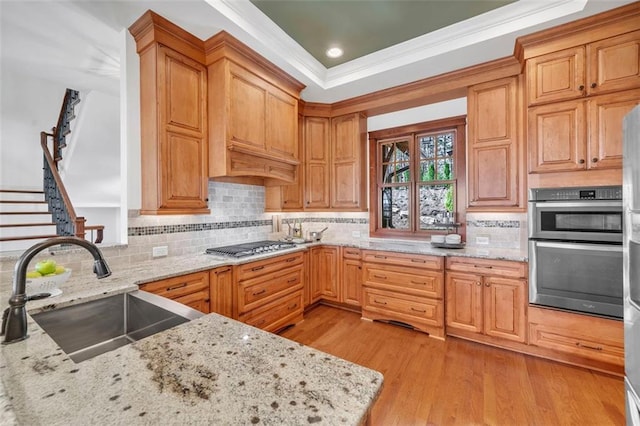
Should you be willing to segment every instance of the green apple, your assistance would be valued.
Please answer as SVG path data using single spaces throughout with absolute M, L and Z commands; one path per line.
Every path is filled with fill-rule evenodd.
M 31 270 L 33 271 L 28 271 L 26 275 L 26 278 L 39 278 L 43 275 L 38 272 L 39 271 Z
M 57 265 L 54 273 L 57 275 L 62 274 L 67 271 L 65 267 L 61 265 Z
M 37 263 L 35 266 L 36 271 L 40 273 L 42 275 L 46 275 L 50 274 L 55 273 L 56 269 L 56 262 L 53 260 L 45 260 Z

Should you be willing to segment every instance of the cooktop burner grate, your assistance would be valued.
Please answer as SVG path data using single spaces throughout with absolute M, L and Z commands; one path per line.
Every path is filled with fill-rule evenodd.
M 291 248 L 295 246 L 295 244 L 291 242 L 266 240 L 262 241 L 259 241 L 233 245 L 227 246 L 210 248 L 206 249 L 206 254 L 214 254 L 237 258 L 247 256 L 268 252 L 271 252 Z

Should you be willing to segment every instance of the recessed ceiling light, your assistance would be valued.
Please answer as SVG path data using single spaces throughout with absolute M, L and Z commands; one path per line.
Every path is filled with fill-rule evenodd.
M 331 47 L 326 51 L 326 55 L 331 58 L 337 58 L 342 56 L 343 55 L 343 51 L 341 48 L 337 47 Z

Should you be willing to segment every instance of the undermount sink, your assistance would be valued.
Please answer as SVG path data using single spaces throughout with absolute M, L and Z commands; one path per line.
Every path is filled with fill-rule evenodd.
M 119 294 L 55 310 L 35 314 L 31 316 L 74 362 L 78 363 L 194 319 L 201 317 L 202 313 L 179 303 L 141 290 L 137 290 L 127 293 Z

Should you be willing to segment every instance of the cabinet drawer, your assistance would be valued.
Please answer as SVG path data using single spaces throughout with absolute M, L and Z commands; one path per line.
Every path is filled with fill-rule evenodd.
M 301 289 L 303 284 L 303 268 L 301 265 L 265 275 L 249 280 L 242 281 L 239 285 L 238 304 L 238 313 L 244 313 L 276 298 L 280 295 L 297 289 Z
M 147 291 L 167 298 L 174 299 L 193 293 L 201 291 L 209 292 L 209 275 L 208 271 L 205 271 L 176 277 L 154 282 L 143 284 L 138 287 L 142 290 Z
M 357 260 L 361 259 L 362 254 L 360 249 L 356 248 L 353 248 L 345 247 L 341 250 L 343 250 L 343 258 L 348 259 L 357 259 Z
M 300 251 L 286 255 L 271 258 L 249 263 L 237 266 L 236 273 L 237 281 L 239 282 L 280 270 L 292 266 L 302 264 L 303 252 Z
M 389 252 L 385 251 L 380 251 L 362 250 L 362 257 L 365 262 L 372 263 L 381 263 L 387 265 L 394 265 L 414 267 L 424 268 L 438 270 L 443 270 L 444 262 L 442 257 L 436 256 L 413 254 Z
M 297 323 L 302 320 L 303 310 L 303 294 L 301 289 L 282 298 L 269 303 L 239 317 L 240 321 L 261 329 L 274 332 L 288 325 Z
M 208 290 L 204 291 L 205 290 L 192 293 L 173 299 L 175 301 L 181 303 L 199 311 L 205 313 L 210 313 L 210 299 Z
M 531 345 L 550 349 L 594 360 L 602 361 L 616 365 L 624 365 L 623 323 L 619 321 L 562 312 L 545 309 L 530 307 L 529 312 L 530 317 L 529 326 L 529 341 Z
M 418 295 L 433 298 L 441 299 L 443 295 L 443 273 L 429 270 L 422 270 L 418 271 L 413 268 L 408 268 L 395 266 L 391 266 L 384 268 L 378 264 L 365 264 L 364 283 L 365 286 Z
M 381 318 L 380 314 L 388 319 L 406 322 L 413 325 L 416 320 L 421 324 L 429 325 L 437 327 L 443 327 L 444 308 L 442 300 L 436 300 L 401 294 L 377 289 L 365 288 L 365 294 L 363 306 L 363 310 L 376 313 L 375 318 Z M 363 317 L 369 317 L 363 311 Z
M 528 268 L 526 263 L 522 262 L 498 260 L 473 258 L 450 257 L 446 259 L 446 269 L 450 271 L 455 271 L 494 276 L 518 278 L 523 278 L 527 277 Z

